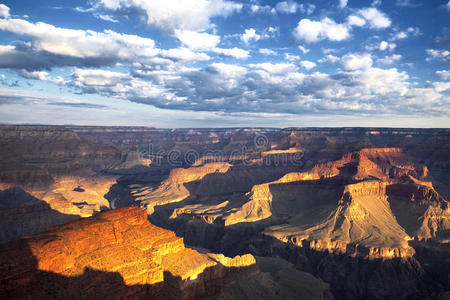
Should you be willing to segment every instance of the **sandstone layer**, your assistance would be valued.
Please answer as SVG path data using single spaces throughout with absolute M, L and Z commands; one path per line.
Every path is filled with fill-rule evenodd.
M 286 282 L 279 284 L 271 274 L 281 270 L 261 272 L 254 257 L 250 254 L 229 258 L 222 255 L 202 252 L 185 247 L 182 238 L 177 237 L 173 232 L 159 228 L 148 222 L 146 212 L 134 206 L 100 213 L 92 217 L 57 226 L 42 234 L 14 241 L 0 247 L 0 298 L 5 299 L 53 298 L 76 299 L 96 299 L 100 298 L 117 299 L 142 299 L 148 297 L 163 299 L 197 299 L 201 297 L 228 299 L 234 299 L 234 295 L 239 295 L 243 299 L 276 299 L 278 293 L 284 294 L 288 299 L 295 299 L 296 295 L 289 288 L 296 288 L 292 283 Z M 328 289 L 328 285 L 309 275 L 303 275 L 305 281 L 315 285 L 306 289 L 305 294 L 312 295 L 311 299 L 333 299 Z M 292 266 L 284 266 L 283 271 L 293 270 Z M 270 261 L 266 261 L 265 265 L 271 265 Z

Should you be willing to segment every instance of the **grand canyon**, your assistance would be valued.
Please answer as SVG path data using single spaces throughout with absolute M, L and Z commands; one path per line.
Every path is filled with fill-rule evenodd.
M 160 129 L 148 127 L 2 125 L 0 129 L 0 298 L 5 299 L 279 299 L 449 299 L 450 265 L 450 129 L 378 128 L 242 128 Z
M 450 0 L 72 0 L 0 0 L 0 300 L 70 300 L 125 299 L 198 300 L 450 300 Z

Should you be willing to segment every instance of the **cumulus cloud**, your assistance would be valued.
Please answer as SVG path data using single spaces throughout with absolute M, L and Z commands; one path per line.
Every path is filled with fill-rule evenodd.
M 346 7 L 348 2 L 348 0 L 339 0 L 339 6 L 341 9 Z
M 340 61 L 340 58 L 336 56 L 329 54 L 327 55 L 323 58 L 318 60 L 319 63 L 329 63 L 334 64 Z
M 378 49 L 381 51 L 385 51 L 387 50 L 391 51 L 395 49 L 396 48 L 396 44 L 392 43 L 389 43 L 385 41 L 381 41 L 383 42 L 380 42 Z
M 298 47 L 300 51 L 304 54 L 307 54 L 310 50 L 301 45 L 298 46 Z
M 155 42 L 151 39 L 134 35 L 122 34 L 109 30 L 102 32 L 97 32 L 89 30 L 76 30 L 57 27 L 42 22 L 32 23 L 25 20 L 8 18 L 9 19 L 0 19 L 0 30 L 28 37 L 31 42 L 18 42 L 13 45 L 1 45 L 0 50 L 0 67 L 18 68 L 27 70 L 46 69 L 56 66 L 97 66 L 111 64 L 121 60 L 131 60 L 139 58 L 151 57 L 157 55 L 158 51 L 155 47 Z
M 299 4 L 297 2 L 291 1 L 281 1 L 283 2 L 279 2 L 275 7 L 278 12 L 289 14 L 293 14 L 296 13 L 298 8 L 299 8 Z
M 186 68 L 175 72 L 146 69 L 145 80 L 138 78 L 132 74 L 99 70 L 76 70 L 69 84 L 84 93 L 95 93 L 114 98 L 121 98 L 162 108 L 201 111 L 221 111 L 229 113 L 239 112 L 256 113 L 285 113 L 296 114 L 334 112 L 343 113 L 384 113 L 388 107 L 390 112 L 405 114 L 428 112 L 438 114 L 447 114 L 449 110 L 440 92 L 445 86 L 440 84 L 432 85 L 428 88 L 412 88 L 407 73 L 399 71 L 395 68 L 385 69 L 371 67 L 363 55 L 350 54 L 341 60 L 350 67 L 331 75 L 318 72 L 306 74 L 299 71 L 299 67 L 292 63 L 275 63 L 265 62 L 244 66 L 220 63 L 212 63 L 202 68 Z M 299 64 L 304 68 L 307 63 Z
M 449 80 L 450 78 L 450 70 L 439 70 L 441 71 L 436 71 L 436 74 L 443 80 Z
M 303 40 L 308 43 L 314 43 L 322 40 L 327 39 L 331 41 L 341 41 L 349 38 L 350 34 L 347 27 L 343 24 L 339 24 L 329 18 L 325 18 L 320 21 L 312 21 L 308 19 L 302 19 L 294 30 L 293 33 L 294 36 L 298 41 Z
M 292 55 L 288 53 L 285 53 L 284 56 L 285 59 L 289 61 L 295 61 L 300 60 L 300 57 L 296 55 Z
M 411 36 L 419 36 L 422 34 L 419 28 L 417 27 L 410 27 L 406 30 L 397 32 L 393 37 L 393 40 L 398 40 L 407 38 Z
M 277 52 L 274 51 L 270 49 L 265 48 L 261 48 L 257 51 L 260 53 L 264 55 L 277 55 Z
M 42 23 L 34 23 L 3 16 L 0 20 L 0 29 L 25 37 L 23 41 L 8 45 L 0 45 L 0 67 L 15 68 L 20 76 L 32 80 L 59 81 L 61 85 L 66 85 L 81 93 L 95 94 L 147 104 L 166 109 L 236 113 L 265 113 L 314 114 L 330 113 L 355 114 L 375 114 L 389 112 L 400 114 L 427 113 L 445 115 L 449 113 L 448 100 L 442 93 L 448 90 L 448 84 L 440 81 L 431 83 L 425 88 L 418 88 L 410 81 L 408 74 L 393 67 L 381 68 L 401 59 L 399 55 L 389 55 L 377 59 L 366 53 L 349 53 L 340 58 L 336 56 L 341 49 L 331 52 L 327 51 L 318 63 L 339 63 L 343 65 L 331 74 L 321 73 L 315 62 L 303 60 L 298 56 L 286 53 L 285 58 L 293 62 L 280 63 L 266 62 L 247 64 L 243 62 L 231 64 L 212 62 L 212 56 L 227 56 L 238 59 L 247 59 L 251 52 L 236 47 L 227 49 L 219 47 L 221 37 L 210 33 L 211 18 L 215 16 L 226 16 L 222 13 L 209 14 L 203 22 L 180 20 L 173 16 L 178 12 L 169 12 L 169 16 L 157 16 L 158 20 L 150 20 L 149 24 L 168 30 L 182 44 L 176 49 L 157 49 L 153 40 L 132 35 L 127 35 L 108 30 L 101 32 L 66 29 Z M 323 40 L 338 41 L 348 39 L 353 26 L 365 26 L 375 29 L 385 28 L 390 19 L 377 10 L 387 21 L 373 13 L 363 13 L 356 9 L 344 24 L 339 24 L 329 18 L 316 21 L 303 18 L 293 32 L 297 40 L 312 43 Z M 102 0 L 102 7 L 114 10 L 141 9 L 147 16 L 147 11 L 142 7 L 150 5 L 137 0 Z M 56 66 L 74 66 L 72 75 L 64 79 L 53 78 L 48 70 Z M 428 49 L 429 59 L 448 60 L 450 53 L 446 50 Z M 258 34 L 260 40 L 270 33 L 269 29 L 256 32 L 253 28 L 246 40 L 250 44 Z M 374 44 L 374 49 L 390 51 L 392 39 L 386 39 L 385 43 Z M 214 6 L 221 3 L 237 4 L 229 1 L 213 1 L 201 0 L 200 11 L 206 5 Z M 278 55 L 273 49 L 263 48 L 256 50 L 265 55 Z M 436 71 L 443 81 L 448 80 L 448 70 Z M 102 66 L 113 66 L 121 62 L 121 68 L 113 70 L 98 69 Z M 298 45 L 298 53 L 307 54 L 309 49 Z M 291 51 L 284 49 L 280 53 Z M 230 13 L 237 11 L 236 7 Z
M 450 89 L 450 82 L 433 82 L 432 84 L 436 92 L 443 92 Z
M 28 71 L 21 69 L 23 70 L 18 70 L 19 75 L 27 79 L 42 80 L 47 80 L 49 73 L 44 71 Z
M 371 67 L 373 63 L 373 61 L 371 57 L 371 55 L 366 53 L 367 54 L 348 54 L 342 57 L 341 59 L 341 63 L 345 70 L 350 71 L 352 71 L 362 69 L 367 69 Z
M 276 9 L 271 7 L 272 6 L 267 5 L 263 6 L 255 4 L 252 4 L 250 7 L 250 13 L 253 14 L 259 13 L 272 14 L 276 14 Z
M 429 57 L 428 56 L 427 60 L 431 60 L 434 59 L 439 60 L 446 61 L 450 59 L 450 52 L 449 50 L 431 49 L 427 49 L 426 51 Z
M 210 50 L 215 48 L 220 41 L 220 37 L 216 35 L 209 34 L 204 32 L 200 33 L 195 31 L 185 30 L 175 30 L 175 35 L 183 44 L 192 49 L 199 50 Z
M 261 35 L 257 34 L 255 30 L 256 29 L 250 28 L 249 29 L 245 29 L 244 35 L 243 33 L 240 37 L 240 38 L 247 46 L 251 40 L 256 41 L 257 41 L 261 39 Z
M 220 0 L 154 0 L 150 1 L 132 0 L 97 0 L 97 3 L 103 7 L 110 10 L 121 11 L 128 9 L 136 9 L 142 12 L 145 16 L 149 25 L 155 26 L 165 31 L 172 32 L 177 29 L 186 30 L 193 30 L 195 31 L 207 29 L 210 25 L 211 18 L 220 16 L 225 17 L 241 10 L 244 5 L 230 1 Z
M 206 61 L 210 60 L 210 56 L 204 53 L 200 52 L 195 52 L 188 48 L 182 47 L 178 48 L 174 48 L 166 50 L 162 50 L 160 51 L 160 55 L 165 58 L 168 58 L 177 61 L 184 61 L 188 62 L 199 61 Z
M 252 64 L 249 65 L 250 67 L 258 69 L 262 69 L 269 73 L 274 74 L 281 74 L 286 73 L 293 72 L 297 70 L 297 66 L 293 64 L 289 63 L 278 63 L 276 64 L 265 62 L 264 63 Z
M 377 29 L 383 29 L 389 27 L 391 24 L 391 20 L 385 14 L 374 7 L 369 7 L 371 8 L 365 8 L 358 11 L 361 16 L 368 22 L 370 28 Z
M 0 17 L 4 18 L 8 18 L 10 15 L 9 11 L 10 11 L 9 7 L 5 6 L 7 5 L 1 4 L 0 5 Z
M 310 61 L 304 60 L 300 62 L 300 65 L 304 68 L 309 71 L 310 70 L 316 66 L 316 63 Z
M 356 26 L 361 27 L 365 25 L 366 24 L 366 20 L 358 16 L 354 15 L 350 15 L 347 20 L 348 25 L 351 26 Z
M 213 51 L 216 53 L 226 56 L 233 57 L 237 59 L 247 59 L 249 56 L 249 51 L 234 47 L 235 48 L 230 48 L 226 49 L 222 48 L 215 48 Z
M 305 4 L 295 2 L 295 1 L 290 0 L 288 1 L 282 1 L 278 3 L 275 7 L 275 10 L 280 13 L 287 14 L 294 14 L 298 11 L 302 13 L 307 13 L 305 14 L 309 15 L 313 13 L 315 9 L 315 5 L 309 3 Z
M 386 66 L 392 65 L 398 63 L 402 59 L 402 55 L 396 54 L 394 54 L 390 56 L 386 56 L 382 58 L 377 59 L 377 63 L 381 65 Z

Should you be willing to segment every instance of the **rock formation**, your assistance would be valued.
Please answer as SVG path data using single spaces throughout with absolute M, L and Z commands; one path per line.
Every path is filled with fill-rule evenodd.
M 16 282 L 32 282 L 31 286 L 47 286 L 45 291 L 29 290 L 39 297 L 50 291 L 71 298 L 70 293 L 62 294 L 57 289 L 72 291 L 77 298 L 98 294 L 113 298 L 110 291 L 117 285 L 119 297 L 139 297 L 143 294 L 169 298 L 190 298 L 199 296 L 214 299 L 290 298 L 293 293 L 311 299 L 329 296 L 326 284 L 311 275 L 326 280 L 337 299 L 413 299 L 442 294 L 449 289 L 448 242 L 450 238 L 450 137 L 448 129 L 340 128 L 292 128 L 160 129 L 143 127 L 23 126 L 0 126 L 0 242 L 42 231 L 51 226 L 76 218 L 95 216 L 55 228 L 51 232 L 8 244 L 27 260 L 12 269 L 18 270 L 28 264 L 35 267 L 26 269 L 32 276 Z M 140 237 L 162 232 L 145 223 L 130 225 L 123 213 L 96 213 L 100 211 L 133 205 L 144 208 L 153 224 L 172 230 L 192 248 L 186 248 L 172 233 L 174 253 L 160 254 L 136 242 Z M 38 270 L 40 261 L 53 261 L 35 250 L 48 247 L 55 247 L 47 253 L 59 253 L 79 262 L 56 272 L 53 268 Z M 84 255 L 67 254 L 66 250 L 58 252 L 60 240 L 67 244 L 78 243 L 77 237 L 107 245 L 88 250 Z M 116 232 L 128 232 L 132 236 L 130 244 L 112 239 L 111 228 Z M 73 224 L 87 232 L 102 232 L 94 238 L 85 237 Z M 6 295 L 20 297 L 24 285 Z M 152 238 L 142 238 L 142 243 L 156 245 Z M 106 259 L 94 261 L 95 254 Z M 117 224 L 128 224 L 118 231 Z M 222 253 L 235 259 L 208 252 Z M 5 277 L 11 288 L 14 284 Z
M 283 294 L 289 299 L 294 299 L 299 288 L 291 282 L 278 283 L 270 274 L 282 271 L 295 272 L 291 266 L 285 266 L 276 270 L 266 270 L 272 262 L 265 260 L 263 273 L 259 268 L 253 256 L 249 254 L 230 258 L 217 254 L 204 253 L 185 247 L 182 238 L 177 237 L 174 233 L 157 227 L 148 222 L 146 212 L 134 206 L 100 213 L 92 217 L 57 226 L 44 233 L 14 241 L 0 247 L 0 298 L 5 299 L 54 298 L 75 299 L 94 299 L 103 298 L 114 299 L 154 297 L 160 299 L 197 299 L 201 297 L 215 297 L 234 299 L 234 295 L 240 295 L 244 299 L 277 299 L 277 293 Z M 311 295 L 311 299 L 333 299 L 326 284 L 311 276 L 304 276 L 298 280 L 305 286 L 308 281 L 311 285 L 304 293 Z

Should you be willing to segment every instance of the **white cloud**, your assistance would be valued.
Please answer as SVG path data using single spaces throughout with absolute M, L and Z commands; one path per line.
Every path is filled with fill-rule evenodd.
M 399 62 L 402 58 L 402 56 L 398 54 L 394 54 L 390 56 L 386 56 L 382 58 L 376 60 L 378 64 L 386 66 L 395 64 Z
M 349 26 L 356 26 L 361 27 L 365 25 L 366 23 L 365 19 L 362 18 L 358 16 L 354 15 L 350 15 L 348 18 L 347 22 Z
M 220 73 L 220 74 L 225 75 L 228 77 L 232 77 L 238 75 L 243 75 L 245 74 L 247 69 L 244 67 L 236 65 L 231 64 L 217 63 L 212 63 L 211 66 Z
M 102 14 L 95 14 L 94 16 L 105 21 L 114 22 L 112 23 L 117 23 L 120 22 L 112 17 L 113 16 Z
M 450 10 L 450 0 L 449 0 L 445 6 L 446 7 L 449 12 Z
M 270 14 L 276 14 L 276 9 L 268 5 L 262 6 L 256 4 L 252 4 L 250 7 L 250 13 L 253 14 L 259 13 Z
M 291 1 L 281 1 L 283 2 L 279 2 L 275 7 L 278 12 L 289 14 L 293 14 L 297 12 L 297 9 L 299 9 L 299 5 L 297 2 Z
M 298 46 L 298 47 L 300 51 L 304 54 L 307 54 L 310 50 L 301 45 Z
M 402 31 L 403 32 L 399 32 L 395 35 L 395 39 L 403 39 L 408 37 L 407 33 Z
M 86 86 L 113 86 L 126 79 L 129 78 L 129 75 L 125 73 L 116 72 L 105 70 L 97 69 L 93 70 L 89 69 L 79 69 L 77 68 L 72 75 L 77 83 L 78 84 L 82 84 Z
M 329 54 L 327 55 L 323 58 L 318 60 L 319 63 L 324 63 L 328 62 L 332 64 L 334 64 L 340 61 L 340 58 L 336 56 Z
M 413 36 L 418 36 L 422 34 L 419 28 L 417 27 L 410 27 L 405 31 L 401 31 L 396 33 L 393 38 L 394 40 L 399 39 L 404 39 L 412 35 Z
M 386 41 L 382 41 L 379 46 L 379 50 L 382 51 L 384 51 L 388 49 L 388 43 Z
M 391 25 L 391 21 L 384 13 L 373 7 L 369 8 L 359 9 L 359 14 L 364 18 L 366 19 L 369 24 L 369 27 L 375 29 L 383 29 L 388 27 Z
M 251 40 L 256 41 L 257 41 L 261 39 L 261 35 L 257 34 L 255 30 L 256 29 L 251 28 L 249 29 L 245 29 L 244 35 L 243 33 L 240 38 L 247 46 Z
M 439 70 L 441 71 L 436 71 L 436 74 L 443 80 L 449 80 L 450 78 L 450 70 Z
M 227 56 L 233 57 L 237 59 L 247 59 L 249 56 L 249 52 L 245 50 L 235 47 L 233 48 L 228 49 L 220 48 L 216 48 L 212 50 L 216 53 L 217 53 Z
M 436 92 L 443 92 L 450 89 L 450 82 L 433 82 L 432 84 Z
M 122 34 L 109 30 L 102 32 L 97 32 L 89 30 L 79 30 L 67 29 L 40 22 L 36 23 L 31 23 L 25 20 L 17 19 L 0 19 L 0 30 L 10 32 L 19 35 L 24 35 L 32 38 L 33 47 L 36 49 L 59 55 L 80 58 L 107 57 L 111 58 L 130 59 L 139 56 L 147 57 L 156 55 L 155 42 L 151 39 L 133 35 Z
M 148 78 L 144 81 L 125 73 L 113 72 L 104 73 L 93 70 L 83 73 L 77 72 L 73 75 L 72 86 L 86 93 L 97 93 L 109 97 L 122 98 L 163 108 L 200 111 L 219 111 L 229 113 L 278 113 L 303 114 L 323 112 L 347 114 L 359 114 L 363 113 L 378 114 L 390 113 L 404 115 L 422 114 L 427 113 L 445 115 L 450 112 L 444 96 L 438 93 L 447 86 L 442 84 L 430 84 L 430 88 L 415 88 L 408 82 L 409 78 L 406 72 L 399 72 L 396 68 L 384 69 L 370 67 L 338 72 L 332 75 L 317 72 L 306 74 L 299 72 L 297 65 L 285 63 L 275 64 L 267 63 L 251 64 L 246 67 L 231 64 L 213 63 L 203 68 L 193 68 L 175 73 L 166 72 L 159 84 L 150 79 L 158 77 L 161 71 L 148 70 Z
M 371 67 L 373 63 L 371 56 L 372 55 L 365 53 L 367 54 L 348 54 L 342 57 L 341 59 L 341 63 L 345 70 L 352 71 L 362 69 L 367 69 Z
M 17 73 L 21 76 L 27 79 L 36 80 L 46 81 L 54 83 L 60 85 L 67 83 L 61 76 L 52 77 L 48 72 L 44 71 L 28 71 L 24 69 L 20 69 L 22 70 L 17 70 Z
M 434 59 L 441 60 L 445 61 L 450 59 L 450 51 L 448 50 L 431 49 L 427 49 L 426 51 L 429 56 L 427 59 L 427 60 Z
M 371 6 L 377 6 L 381 5 L 381 2 L 383 1 L 379 0 L 373 0 Z
M 389 43 L 385 41 L 381 41 L 383 42 L 380 42 L 378 49 L 381 51 L 385 51 L 387 50 L 392 51 L 396 48 L 396 44 L 392 43 Z
M 148 24 L 155 26 L 169 32 L 173 32 L 175 29 L 188 30 L 194 30 L 194 31 L 207 29 L 210 25 L 210 19 L 217 16 L 226 17 L 241 10 L 243 6 L 242 4 L 223 0 L 154 0 L 150 1 L 134 0 L 98 0 L 106 9 L 122 11 L 125 9 L 138 9 L 145 12 Z
M 48 79 L 49 73 L 44 71 L 29 71 L 22 69 L 23 70 L 18 70 L 19 75 L 20 75 L 25 78 L 30 79 L 38 80 L 42 80 L 44 81 Z
M 284 55 L 285 59 L 291 61 L 295 61 L 300 60 L 300 57 L 296 55 L 292 55 L 288 53 L 285 53 Z
M 310 61 L 304 60 L 305 61 L 301 61 L 300 64 L 302 67 L 309 71 L 310 70 L 316 66 L 316 64 L 315 63 Z
M 303 40 L 308 43 L 313 43 L 317 42 L 321 40 L 327 39 L 331 41 L 341 41 L 349 38 L 350 36 L 348 29 L 345 25 L 336 23 L 331 19 L 325 18 L 320 21 L 312 21 L 308 19 L 302 19 L 294 30 L 293 32 L 294 36 L 297 40 Z
M 287 1 L 283 1 L 278 3 L 275 7 L 276 11 L 280 13 L 289 14 L 294 14 L 297 12 L 305 13 L 309 15 L 313 13 L 315 9 L 315 5 L 309 3 L 305 4 L 294 2 L 296 1 L 289 0 Z
M 167 58 L 172 59 L 176 61 L 187 61 L 185 62 L 194 61 L 206 61 L 210 60 L 210 58 L 207 54 L 198 52 L 195 52 L 188 48 L 180 47 L 181 48 L 176 48 L 165 50 L 161 50 L 160 53 L 161 56 Z
M 294 64 L 288 63 L 278 63 L 276 64 L 265 62 L 264 63 L 252 64 L 249 65 L 251 68 L 262 69 L 268 72 L 268 73 L 277 74 L 282 74 L 296 72 L 297 68 Z
M 200 33 L 195 31 L 185 30 L 175 30 L 175 35 L 183 44 L 192 49 L 197 50 L 209 50 L 215 48 L 220 41 L 220 37 L 216 35 L 209 34 L 204 32 Z
M 10 9 L 6 5 L 2 4 L 0 4 L 0 17 L 4 18 L 8 18 L 10 15 L 9 11 Z
M 274 50 L 263 48 L 261 48 L 257 51 L 259 51 L 259 53 L 266 55 L 277 55 L 277 52 L 273 51 Z
M 346 7 L 348 2 L 348 0 L 339 0 L 339 6 L 341 9 Z

